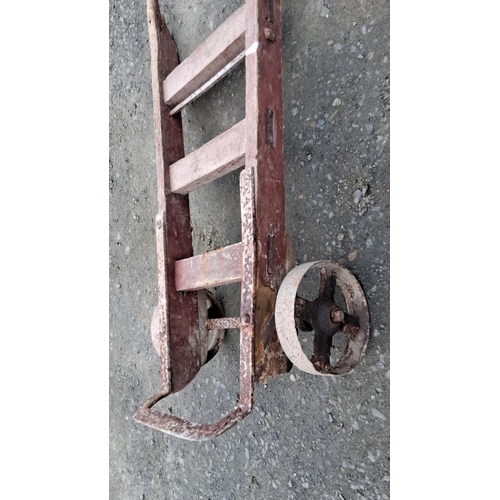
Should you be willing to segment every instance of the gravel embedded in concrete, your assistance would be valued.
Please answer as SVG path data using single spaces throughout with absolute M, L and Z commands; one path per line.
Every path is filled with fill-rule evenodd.
M 294 240 L 296 263 L 329 258 L 344 264 L 357 276 L 367 294 L 373 331 L 366 356 L 353 374 L 334 379 L 311 376 L 296 369 L 256 388 L 254 411 L 236 427 L 215 440 L 201 444 L 176 439 L 135 423 L 132 417 L 138 406 L 159 389 L 159 360 L 150 338 L 151 317 L 156 301 L 156 257 L 154 224 L 157 202 L 149 45 L 145 1 L 110 1 L 110 161 L 109 165 L 110 223 L 110 499 L 258 498 L 389 499 L 389 120 L 389 2 L 374 0 L 365 3 L 283 0 L 283 65 L 287 230 Z M 219 353 L 184 391 L 161 402 L 159 408 L 198 421 L 214 421 L 233 407 L 238 396 L 239 344 L 237 331 L 231 330 Z M 190 194 L 195 253 L 211 250 L 241 240 L 237 171 Z M 183 112 L 186 154 L 190 152 L 244 118 L 245 71 L 242 65 Z M 167 0 L 160 3 L 183 60 L 240 5 L 243 1 Z M 238 314 L 239 284 L 217 289 L 228 315 Z M 340 352 L 334 341 L 332 357 Z

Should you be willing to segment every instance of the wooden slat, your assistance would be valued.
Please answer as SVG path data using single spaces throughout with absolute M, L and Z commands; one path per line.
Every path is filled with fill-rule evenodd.
M 241 242 L 217 250 L 175 262 L 175 281 L 177 291 L 192 291 L 241 281 L 242 273 L 242 243 Z
M 245 120 L 242 120 L 228 130 L 185 157 L 170 166 L 170 180 L 172 193 L 186 194 L 244 165 L 245 157 Z
M 182 124 L 180 115 L 171 117 L 162 97 L 162 83 L 178 64 L 177 48 L 169 33 L 157 0 L 148 0 L 147 6 L 151 54 L 152 83 L 159 212 L 156 222 L 158 268 L 158 296 L 162 391 L 178 392 L 186 386 L 198 372 L 201 366 L 201 356 L 199 336 L 198 293 L 179 293 L 175 290 L 174 261 L 193 256 L 189 203 L 188 196 L 181 196 L 169 193 L 169 166 L 184 156 Z
M 169 107 L 176 106 L 183 101 L 228 66 L 226 73 L 233 67 L 229 64 L 245 51 L 245 5 L 243 5 L 209 36 L 204 43 L 200 46 L 173 71 L 168 75 L 163 84 L 164 99 Z M 221 73 L 218 79 L 222 78 L 225 73 Z
M 243 51 L 237 56 L 212 77 L 205 83 L 191 94 L 187 98 L 182 101 L 170 111 L 170 115 L 172 116 L 179 112 L 183 108 L 188 104 L 196 99 L 207 91 L 213 86 L 242 61 L 245 57 L 245 53 Z

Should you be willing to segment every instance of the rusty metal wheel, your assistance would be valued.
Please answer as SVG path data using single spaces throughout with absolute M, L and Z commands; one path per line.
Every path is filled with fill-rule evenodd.
M 208 330 L 205 328 L 200 328 L 201 333 L 206 332 L 207 337 L 201 339 L 202 346 L 201 349 L 202 365 L 205 364 L 213 358 L 218 351 L 224 339 L 225 333 L 225 329 L 218 329 Z M 208 319 L 224 318 L 224 311 L 221 303 L 218 299 L 215 294 L 207 290 L 200 290 L 200 305 L 203 304 L 206 309 L 202 316 Z M 159 318 L 158 313 L 158 306 L 156 306 L 153 313 L 151 325 L 151 338 L 156 351 L 160 356 Z M 202 303 L 204 299 L 205 304 Z
M 305 372 L 317 375 L 333 376 L 349 373 L 358 365 L 367 347 L 370 326 L 368 306 L 361 286 L 352 273 L 339 264 L 328 261 L 317 261 L 300 265 L 289 272 L 283 281 L 278 292 L 275 311 L 277 333 L 284 351 L 294 365 Z M 310 301 L 296 295 L 299 286 L 306 273 L 315 268 L 320 270 L 320 283 L 317 299 Z M 330 362 L 330 351 L 334 335 L 343 333 L 347 338 L 346 345 L 338 361 L 332 366 Z M 314 352 L 310 360 L 304 352 L 297 334 L 297 329 L 304 331 L 314 331 Z M 337 284 L 345 301 L 346 311 L 337 305 L 334 299 L 335 291 Z

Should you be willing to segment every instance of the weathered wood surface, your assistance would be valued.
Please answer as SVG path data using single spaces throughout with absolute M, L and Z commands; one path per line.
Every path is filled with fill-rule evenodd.
M 175 261 L 193 256 L 188 197 L 170 193 L 169 167 L 184 156 L 182 124 L 180 115 L 171 117 L 168 108 L 163 99 L 162 83 L 178 64 L 177 48 L 171 37 L 159 8 L 157 0 L 148 0 L 147 8 L 150 38 L 152 82 L 159 211 L 156 221 L 158 264 L 158 305 L 159 313 L 162 391 L 177 392 L 186 386 L 194 377 L 201 367 L 199 337 L 198 304 L 197 293 L 178 293 L 175 288 Z
M 198 48 L 167 76 L 163 83 L 164 99 L 168 106 L 172 107 L 176 106 L 217 75 L 219 80 L 233 67 L 229 64 L 245 51 L 245 19 L 246 7 L 244 5 L 235 12 L 204 41 Z M 227 71 L 219 75 L 220 71 L 229 65 Z
M 179 161 L 170 166 L 170 179 L 172 192 L 181 194 L 185 194 L 206 184 L 244 165 L 245 157 L 245 120 L 243 120 Z
M 175 277 L 176 289 L 179 291 L 191 291 L 241 281 L 242 277 L 242 242 L 186 259 L 180 260 L 175 263 Z
M 286 249 L 284 167 L 282 88 L 282 57 L 281 0 L 246 0 L 246 131 L 247 145 L 244 168 L 256 171 L 256 225 L 259 254 L 257 265 L 255 335 L 255 381 L 263 382 L 290 369 L 291 365 L 280 346 L 275 327 L 274 313 L 277 291 L 286 273 Z

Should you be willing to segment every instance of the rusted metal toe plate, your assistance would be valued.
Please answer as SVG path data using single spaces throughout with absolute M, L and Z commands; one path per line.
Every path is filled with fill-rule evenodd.
M 238 406 L 224 417 L 214 424 L 206 424 L 194 423 L 171 414 L 152 409 L 155 404 L 169 395 L 169 393 L 161 393 L 152 397 L 137 410 L 134 419 L 138 422 L 163 432 L 183 439 L 195 441 L 201 441 L 215 438 L 223 433 L 232 427 L 241 420 L 249 413 L 251 409 L 243 405 Z
M 348 373 L 354 369 L 360 361 L 367 347 L 370 326 L 368 309 L 365 296 L 359 283 L 350 271 L 338 264 L 328 261 L 317 261 L 300 265 L 293 269 L 284 279 L 278 293 L 275 312 L 277 332 L 282 346 L 286 354 L 297 368 L 314 375 L 339 375 Z M 346 326 L 343 331 L 348 337 L 347 345 L 338 362 L 333 368 L 332 373 L 321 373 L 315 368 L 303 351 L 298 338 L 295 323 L 295 299 L 299 285 L 306 272 L 315 267 L 320 268 L 326 268 L 335 275 L 337 282 L 344 296 L 349 314 L 356 317 L 359 322 L 359 327 Z

